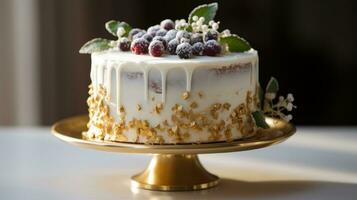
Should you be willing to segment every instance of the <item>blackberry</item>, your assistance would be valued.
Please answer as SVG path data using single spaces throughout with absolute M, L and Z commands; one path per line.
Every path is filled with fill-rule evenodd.
M 204 44 L 201 42 L 197 42 L 193 44 L 192 47 L 192 51 L 193 55 L 202 55 L 204 47 Z
M 154 40 L 150 43 L 149 48 L 149 53 L 150 55 L 156 57 L 160 57 L 164 52 L 164 48 L 165 50 L 163 43 L 161 41 L 157 40 Z
M 143 31 L 139 32 L 132 36 L 132 40 L 134 40 L 140 38 L 144 35 L 146 34 L 144 33 L 146 32 Z
M 157 31 L 155 35 L 157 36 L 161 36 L 164 37 L 166 35 L 167 31 L 165 29 L 161 29 Z
M 133 30 L 132 28 L 128 34 L 128 38 L 131 40 L 133 36 L 140 32 L 144 31 L 143 30 L 138 28 L 133 28 Z
M 178 39 L 178 41 L 181 41 L 181 37 L 182 38 L 190 39 L 190 33 L 186 31 L 182 30 L 179 30 L 176 35 L 176 39 Z
M 209 56 L 215 56 L 219 54 L 220 54 L 221 50 L 221 47 L 219 43 L 215 40 L 211 40 L 207 41 L 204 45 L 203 54 Z
M 148 53 L 148 50 L 149 42 L 143 38 L 138 38 L 134 40 L 131 44 L 131 51 L 136 54 L 144 54 Z
M 160 26 L 159 25 L 155 25 L 153 26 L 152 26 L 147 29 L 147 33 L 151 34 L 153 37 L 157 34 L 155 33 L 160 30 Z
M 162 42 L 164 46 L 165 50 L 167 47 L 167 42 L 165 38 L 161 36 L 156 36 L 153 38 L 153 42 L 154 40 L 158 40 Z
M 175 28 L 175 23 L 170 19 L 167 19 L 163 20 L 160 24 L 161 28 L 165 29 L 166 30 L 170 30 Z
M 199 42 L 203 43 L 203 39 L 202 34 L 198 33 L 195 33 L 191 35 L 190 44 L 192 45 L 198 42 Z
M 129 38 L 122 37 L 124 38 L 120 38 L 119 43 L 119 49 L 123 51 L 129 51 L 130 49 L 131 42 L 127 39 Z
M 187 59 L 192 57 L 192 46 L 188 43 L 184 42 L 186 43 L 182 43 L 177 46 L 176 50 L 176 54 L 182 59 Z
M 168 47 L 167 48 L 170 54 L 172 55 L 176 55 L 176 49 L 179 44 L 179 41 L 177 39 L 173 39 L 168 43 Z
M 172 29 L 170 30 L 166 33 L 165 37 L 168 42 L 175 38 L 178 31 L 176 29 Z
M 218 40 L 218 35 L 220 34 L 216 31 L 214 30 L 210 30 L 204 34 L 204 40 L 205 42 L 211 40 Z
M 149 42 L 151 42 L 153 38 L 153 36 L 151 34 L 147 33 L 146 33 L 141 37 L 147 40 Z

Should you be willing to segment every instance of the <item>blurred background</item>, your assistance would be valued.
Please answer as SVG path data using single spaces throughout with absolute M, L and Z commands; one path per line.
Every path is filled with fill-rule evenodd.
M 61 118 L 87 112 L 86 100 L 89 82 L 90 56 L 78 54 L 79 48 L 90 39 L 97 37 L 113 38 L 105 31 L 104 24 L 107 20 L 116 19 L 127 22 L 134 27 L 146 28 L 157 23 L 166 18 L 176 19 L 185 18 L 195 6 L 211 1 L 172 0 L 168 1 L 158 0 L 145 1 L 133 0 L 128 1 L 108 0 L 0 0 L 0 125 L 49 125 Z M 249 0 L 219 1 L 219 9 L 215 19 L 221 22 L 220 29 L 228 28 L 233 32 L 247 39 L 255 49 L 259 50 L 260 62 L 260 82 L 264 86 L 271 76 L 275 76 L 280 82 L 282 94 L 293 93 L 298 107 L 294 114 L 293 122 L 299 125 L 357 125 L 356 113 L 357 91 L 356 77 L 357 73 L 357 29 L 357 1 L 349 0 L 330 1 L 322 0 L 308 1 L 276 0 L 253 1 Z

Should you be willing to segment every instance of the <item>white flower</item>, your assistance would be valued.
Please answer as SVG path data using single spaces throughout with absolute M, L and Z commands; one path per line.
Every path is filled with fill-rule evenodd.
M 202 23 L 206 20 L 205 19 L 204 17 L 200 17 L 198 21 L 201 21 Z
M 290 92 L 287 96 L 287 100 L 290 102 L 293 102 L 294 100 L 294 98 L 292 94 Z
M 198 21 L 198 15 L 197 17 L 196 15 L 192 17 L 193 22 L 194 21 Z
M 209 25 L 211 26 L 215 23 L 212 19 L 210 22 L 209 20 Z
M 224 29 L 226 30 L 222 31 L 223 36 L 230 36 L 231 34 L 229 29 Z
M 292 120 L 293 117 L 290 113 L 289 115 L 283 116 L 283 120 L 287 121 L 287 122 L 291 120 Z
M 123 27 L 119 27 L 117 30 L 117 33 L 116 33 L 118 37 L 120 37 L 124 35 L 126 31 L 125 30 Z
M 206 25 L 202 25 L 201 28 L 203 32 L 207 32 L 208 30 L 208 26 Z
M 213 23 L 212 25 L 212 29 L 217 30 L 218 30 L 219 26 L 218 23 Z
M 184 19 L 182 19 L 178 22 L 182 23 L 186 23 L 186 20 Z
M 276 93 L 265 93 L 265 98 L 269 100 L 272 100 L 276 97 Z
M 279 102 L 280 102 L 284 101 L 284 97 L 283 96 L 279 96 Z
M 289 102 L 286 106 L 287 111 L 292 111 L 293 107 L 293 104 Z

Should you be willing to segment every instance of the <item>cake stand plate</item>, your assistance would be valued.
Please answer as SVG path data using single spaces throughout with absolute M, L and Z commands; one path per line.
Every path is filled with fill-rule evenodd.
M 197 154 L 243 151 L 261 148 L 282 142 L 294 134 L 296 130 L 293 124 L 284 121 L 279 119 L 269 118 L 265 118 L 271 128 L 258 130 L 255 136 L 246 139 L 236 140 L 229 142 L 201 143 L 202 144 L 164 144 L 160 145 L 140 144 L 121 142 L 115 142 L 87 140 L 82 138 L 82 132 L 87 130 L 88 117 L 84 115 L 69 118 L 59 121 L 52 126 L 52 132 L 55 136 L 64 141 L 81 147 L 112 152 L 154 154 L 152 159 L 147 169 L 140 173 L 132 177 L 132 186 L 144 189 L 166 191 L 193 190 L 206 189 L 217 185 L 219 181 L 218 177 L 210 173 L 203 167 L 198 158 Z

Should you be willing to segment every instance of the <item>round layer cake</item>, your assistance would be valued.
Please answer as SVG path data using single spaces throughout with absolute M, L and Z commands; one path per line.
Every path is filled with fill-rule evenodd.
M 155 57 L 148 55 L 137 55 L 130 52 L 125 52 L 117 50 L 110 50 L 92 53 L 91 79 L 92 83 L 90 87 L 88 102 L 90 119 L 88 125 L 88 131 L 83 134 L 87 139 L 154 144 L 203 143 L 235 140 L 251 136 L 255 133 L 256 127 L 251 113 L 257 110 L 259 105 L 257 94 L 259 84 L 258 79 L 258 56 L 256 51 L 252 49 L 241 53 L 227 53 L 220 56 L 199 56 L 192 59 L 181 59 L 173 54 L 162 57 Z

